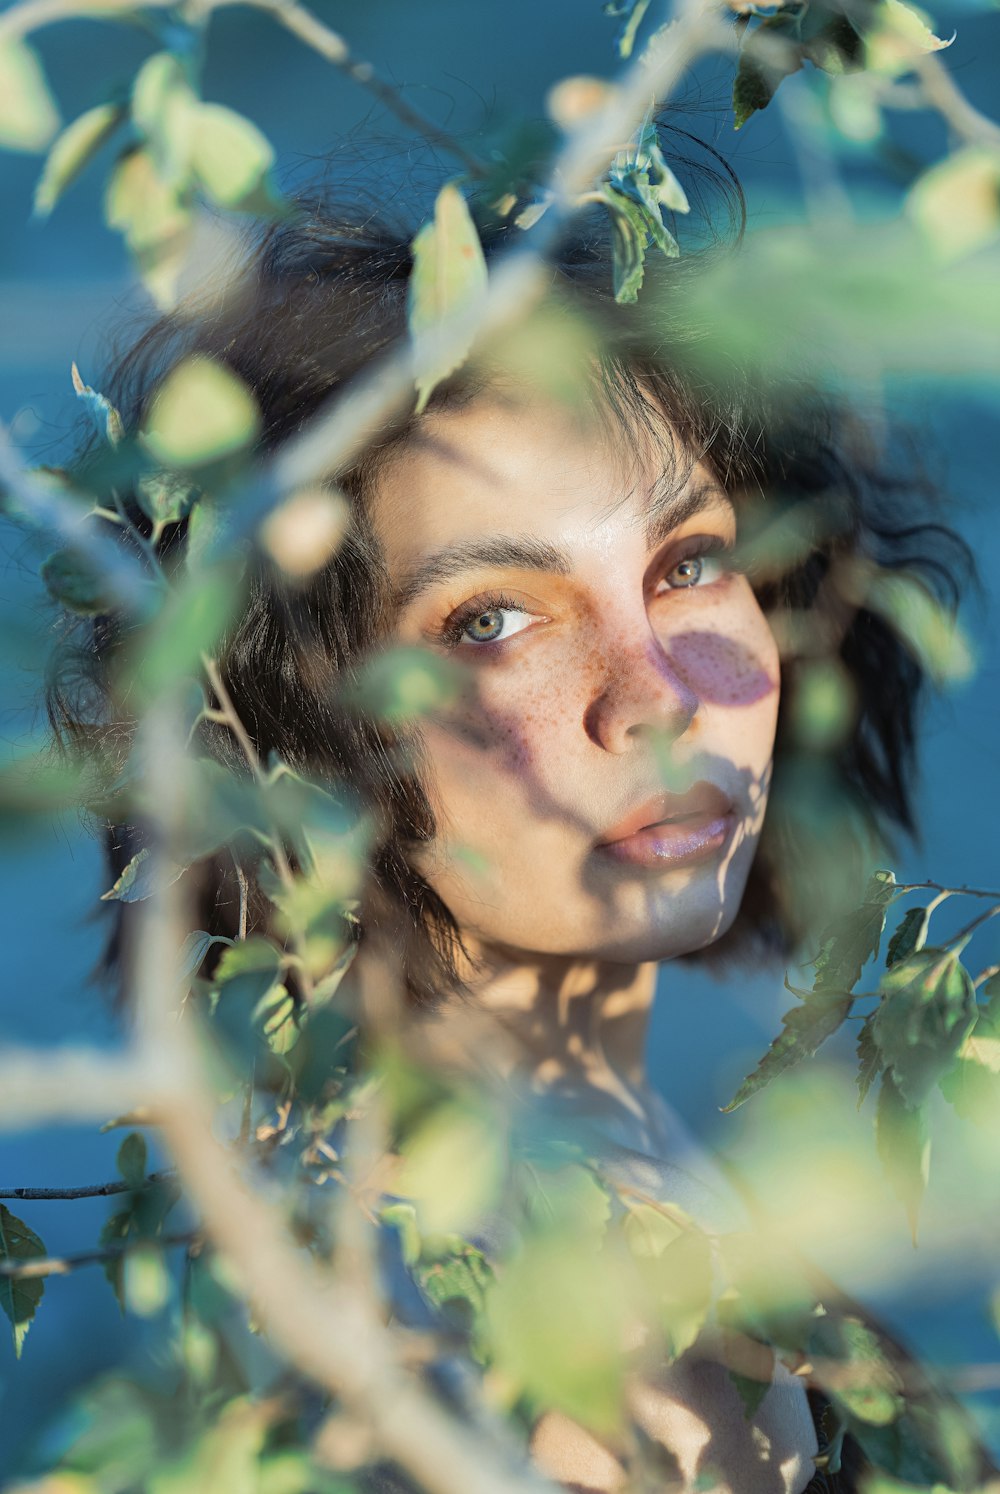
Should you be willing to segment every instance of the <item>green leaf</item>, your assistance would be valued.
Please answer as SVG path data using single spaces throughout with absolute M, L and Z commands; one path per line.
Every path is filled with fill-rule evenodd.
M 230 566 L 215 566 L 211 571 L 185 576 L 168 594 L 166 602 L 150 625 L 130 641 L 121 677 L 128 680 L 130 689 L 143 691 L 147 701 L 155 700 L 183 680 L 200 672 L 202 655 L 214 653 L 237 608 L 241 594 L 242 580 Z
M 49 145 L 58 130 L 60 121 L 57 107 L 49 89 L 40 60 L 34 48 L 19 38 L 0 39 L 0 147 L 27 152 L 40 152 Z
M 124 1205 L 110 1214 L 101 1231 L 100 1245 L 115 1248 L 116 1253 L 103 1263 L 104 1274 L 114 1293 L 122 1313 L 126 1311 L 125 1271 L 126 1251 L 136 1241 L 153 1240 L 161 1234 L 167 1216 L 178 1200 L 181 1193 L 175 1179 L 165 1178 L 151 1182 L 147 1180 L 142 1187 L 132 1189 Z M 137 1152 L 128 1163 L 132 1177 L 137 1175 L 136 1163 L 139 1157 Z
M 141 1317 L 152 1317 L 161 1312 L 168 1302 L 170 1294 L 170 1280 L 164 1261 L 162 1248 L 152 1245 L 145 1245 L 129 1250 L 122 1264 L 122 1290 L 127 1310 Z
M 819 1317 L 810 1350 L 834 1361 L 837 1367 L 824 1391 L 832 1396 L 838 1410 L 871 1426 L 887 1426 L 898 1420 L 905 1407 L 902 1382 L 877 1336 L 865 1322 L 853 1314 Z
M 821 935 L 821 949 L 815 960 L 814 991 L 836 991 L 847 994 L 853 990 L 868 959 L 877 955 L 886 917 L 886 910 L 896 891 L 895 877 L 891 871 L 878 871 L 869 880 L 861 906 L 855 911 L 836 919 Z
M 145 474 L 138 479 L 135 488 L 136 500 L 142 510 L 155 524 L 164 525 L 178 522 L 186 516 L 197 499 L 199 490 L 189 482 L 173 473 L 157 471 Z
M 121 231 L 135 260 L 137 269 L 152 298 L 162 310 L 171 310 L 177 299 L 181 272 L 186 262 L 192 234 L 191 201 L 176 186 L 161 175 L 149 150 L 135 147 L 122 156 L 111 174 L 105 198 L 105 217 L 109 227 Z
M 923 54 L 947 48 L 955 39 L 944 40 L 936 36 L 931 29 L 929 18 L 922 10 L 905 4 L 900 0 L 882 0 L 876 9 L 873 22 L 866 30 L 864 41 L 864 64 L 867 70 L 893 77 L 912 71 Z
M 850 998 L 827 993 L 795 992 L 806 999 L 803 1004 L 787 1012 L 782 1019 L 783 1031 L 772 1043 L 759 1064 L 743 1082 L 733 1100 L 723 1108 L 723 1113 L 730 1113 L 783 1072 L 805 1058 L 812 1057 L 825 1040 L 838 1030 L 850 1012 L 852 1002 Z
M 483 1252 L 464 1240 L 452 1251 L 435 1260 L 421 1260 L 414 1268 L 414 1273 L 424 1295 L 432 1307 L 439 1311 L 449 1325 L 461 1332 L 474 1333 L 482 1320 L 485 1310 L 488 1291 L 494 1280 L 494 1273 Z
M 166 860 L 161 856 L 154 857 L 149 847 L 144 847 L 132 858 L 109 890 L 101 895 L 101 901 L 119 901 L 127 903 L 142 901 L 162 891 L 176 882 L 183 874 L 186 868 Z
M 78 177 L 97 153 L 117 129 L 125 117 L 125 111 L 120 105 L 102 104 L 87 110 L 60 134 L 52 146 L 35 189 L 33 211 L 36 217 L 47 217 L 63 193 Z
M 139 1131 L 133 1131 L 124 1138 L 118 1150 L 116 1162 L 120 1175 L 131 1188 L 138 1190 L 144 1185 L 147 1166 L 147 1148 L 144 1136 Z
M 439 1107 L 406 1138 L 401 1148 L 401 1160 L 393 1185 L 395 1194 L 414 1203 L 421 1235 L 446 1235 L 474 1227 L 497 1202 L 506 1164 L 506 1139 L 493 1114 L 456 1101 Z
M 766 108 L 783 78 L 789 76 L 801 67 L 801 45 L 798 14 L 784 15 L 780 13 L 760 22 L 757 28 L 746 39 L 740 53 L 733 88 L 732 102 L 734 117 L 734 129 L 740 130 L 753 113 Z M 753 47 L 757 32 L 766 37 L 777 37 L 789 44 L 789 54 L 780 60 L 764 55 L 761 47 Z
M 132 96 L 132 117 L 138 131 L 146 138 L 158 173 L 164 181 L 180 188 L 187 184 L 200 123 L 200 103 L 189 81 L 183 61 L 171 52 L 163 51 L 148 58 L 136 76 Z
M 881 1004 L 874 1014 L 872 1030 L 885 1066 L 892 1069 L 894 1082 L 905 1102 L 915 1108 L 923 1104 L 933 1087 L 950 1066 L 976 1022 L 978 1010 L 972 979 L 954 950 L 929 947 L 893 965 L 884 975 L 880 984 Z
M 533 1238 L 505 1267 L 487 1295 L 487 1323 L 493 1359 L 498 1368 L 543 1405 L 559 1409 L 598 1434 L 614 1432 L 621 1424 L 624 1383 L 623 1343 L 628 1311 L 617 1270 L 594 1248 L 579 1249 L 573 1239 L 557 1234 Z
M 1000 151 L 995 147 L 969 145 L 936 163 L 918 177 L 906 198 L 906 210 L 920 228 L 927 241 L 942 258 L 950 260 L 976 251 L 1000 238 Z
M 878 1151 L 892 1187 L 905 1206 L 915 1245 L 917 1218 L 929 1175 L 930 1143 L 925 1114 L 922 1108 L 913 1108 L 906 1103 L 894 1081 L 892 1073 L 887 1071 L 883 1076 L 876 1116 L 876 1139 Z
M 858 1109 L 864 1103 L 871 1086 L 883 1067 L 881 1052 L 875 1039 L 873 1029 L 874 1013 L 870 1013 L 865 1019 L 859 1031 L 857 1042 L 857 1052 L 859 1063 L 857 1082 L 859 1092 Z
M 265 971 L 275 976 L 281 968 L 284 952 L 264 937 L 254 936 L 231 945 L 221 956 L 214 978 L 216 982 L 223 983 L 245 973 Z
M 106 586 L 104 578 L 87 559 L 70 549 L 62 549 L 49 556 L 40 567 L 41 579 L 54 599 L 70 610 L 84 616 L 93 616 L 113 611 L 115 603 Z
M 186 469 L 201 466 L 244 449 L 257 437 L 260 421 L 258 407 L 251 393 L 234 372 L 221 363 L 202 355 L 191 355 L 177 364 L 160 384 L 153 399 L 142 435 L 144 443 L 157 459 L 167 465 Z
M 22 1279 L 0 1275 L 0 1305 L 11 1324 L 16 1358 L 20 1358 L 24 1340 L 44 1292 L 44 1281 L 41 1277 Z M 46 1256 L 46 1248 L 40 1237 L 4 1205 L 0 1203 L 0 1261 L 19 1262 Z
M 602 194 L 611 212 L 613 285 L 615 300 L 621 304 L 630 304 L 636 301 L 643 282 L 645 254 L 650 234 L 648 217 L 641 207 L 609 186 Z
M 623 1227 L 626 1243 L 639 1268 L 644 1288 L 650 1299 L 652 1310 L 663 1331 L 671 1358 L 677 1358 L 693 1345 L 706 1321 L 713 1301 L 713 1269 L 711 1244 L 704 1232 L 677 1210 L 669 1218 L 660 1210 L 644 1204 L 629 1204 Z
M 71 377 L 75 393 L 84 403 L 94 423 L 97 432 L 113 447 L 117 447 L 125 435 L 123 423 L 119 411 L 113 407 L 105 396 L 99 393 L 83 381 L 76 363 L 71 364 Z
M 650 0 L 610 0 L 603 8 L 605 14 L 613 16 L 624 16 L 624 22 L 615 39 L 615 43 L 620 57 L 627 60 L 632 54 L 636 35 L 650 4 Z
M 399 646 L 377 655 L 362 672 L 355 691 L 359 703 L 382 721 L 395 725 L 412 722 L 428 712 L 451 704 L 458 696 L 464 675 L 455 664 L 421 647 Z
M 897 964 L 922 948 L 926 939 L 929 915 L 926 907 L 917 907 L 909 909 L 892 936 L 887 949 L 886 962 L 888 968 Z
M 203 189 L 214 202 L 230 209 L 250 211 L 278 203 L 277 195 L 269 181 L 269 173 L 274 161 L 274 150 L 265 136 L 250 120 L 218 104 L 204 103 L 198 106 L 192 159 L 195 172 Z
M 956 1060 L 939 1081 L 940 1091 L 961 1116 L 994 1131 L 1000 1118 L 1000 978 L 995 976 L 982 987 L 989 998 L 986 1004 L 978 1008 L 976 1022 L 960 1048 Z
M 455 183 L 447 183 L 437 195 L 433 219 L 419 230 L 412 243 L 413 266 L 408 287 L 408 323 L 416 357 L 421 366 L 416 382 L 418 397 L 415 414 L 422 413 L 435 387 L 463 363 L 473 342 L 471 336 L 447 358 L 439 355 L 434 348 L 434 336 L 442 324 L 471 306 L 483 295 L 487 284 L 487 267 L 479 236 L 464 198 Z
M 748 1422 L 753 1419 L 771 1387 L 771 1381 L 760 1378 L 751 1378 L 727 1366 L 728 1376 L 740 1396 L 745 1417 Z M 775 1357 L 773 1349 L 768 1348 L 773 1372 Z

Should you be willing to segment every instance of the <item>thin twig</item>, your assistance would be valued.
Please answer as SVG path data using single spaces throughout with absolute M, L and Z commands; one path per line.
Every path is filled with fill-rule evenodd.
M 75 1269 L 94 1264 L 101 1264 L 118 1259 L 137 1249 L 150 1246 L 167 1248 L 182 1245 L 190 1245 L 203 1239 L 199 1230 L 167 1235 L 139 1238 L 104 1248 L 61 1257 L 38 1257 L 0 1260 L 0 1277 L 20 1280 L 70 1274 Z
M 0 1200 L 5 1199 L 40 1201 L 45 1200 L 69 1200 L 107 1196 L 136 1191 L 131 1184 L 122 1180 L 113 1180 L 106 1183 L 65 1188 L 28 1187 L 0 1190 Z M 176 1176 L 175 1169 L 165 1169 L 146 1175 L 141 1188 Z
M 1000 903 L 1000 891 L 975 889 L 967 886 L 951 887 L 932 881 L 905 883 L 897 883 L 894 891 L 903 892 L 926 890 L 946 893 L 950 895 L 965 895 L 979 897 L 990 898 Z
M 307 46 L 378 99 L 402 123 L 432 143 L 441 147 L 460 161 L 469 175 L 478 180 L 490 175 L 489 168 L 465 148 L 457 139 L 404 99 L 401 92 L 380 78 L 372 65 L 353 56 L 347 43 L 341 35 L 325 24 L 296 0 L 242 0 L 248 4 L 269 14 Z

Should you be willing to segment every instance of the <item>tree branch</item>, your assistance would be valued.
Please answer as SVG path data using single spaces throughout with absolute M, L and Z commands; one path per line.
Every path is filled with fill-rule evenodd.
M 69 1274 L 80 1267 L 116 1260 L 140 1248 L 152 1246 L 165 1248 L 181 1245 L 189 1245 L 202 1239 L 201 1231 L 193 1230 L 181 1233 L 135 1239 L 118 1245 L 61 1257 L 42 1257 L 0 1260 L 0 1279 L 11 1278 L 20 1280 Z
M 102 1184 L 65 1188 L 28 1187 L 0 1190 L 0 1200 L 6 1199 L 39 1201 L 50 1200 L 72 1200 L 86 1198 L 110 1196 L 127 1192 L 137 1191 L 128 1183 L 123 1180 L 114 1180 Z M 165 1169 L 146 1175 L 142 1187 L 176 1176 L 175 1169 Z

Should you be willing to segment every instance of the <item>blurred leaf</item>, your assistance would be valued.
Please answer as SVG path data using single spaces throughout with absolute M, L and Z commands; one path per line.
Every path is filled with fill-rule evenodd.
M 423 1235 L 446 1235 L 474 1227 L 497 1201 L 507 1161 L 505 1139 L 494 1115 L 458 1102 L 438 1108 L 402 1142 L 400 1163 L 392 1191 L 415 1204 L 419 1229 Z
M 144 847 L 131 859 L 110 889 L 101 895 L 101 901 L 116 901 L 131 903 L 145 900 L 172 885 L 182 876 L 186 868 L 153 853 L 149 847 Z
M 907 1105 L 889 1071 L 883 1075 L 879 1097 L 876 1122 L 876 1142 L 883 1165 L 894 1190 L 905 1206 L 915 1245 L 918 1213 L 929 1175 L 930 1143 L 924 1110 Z
M 170 1294 L 170 1282 L 163 1256 L 163 1250 L 154 1246 L 141 1246 L 129 1251 L 124 1258 L 122 1269 L 122 1289 L 127 1310 L 141 1317 L 152 1317 L 161 1312 L 168 1302 Z
M 955 1061 L 939 1081 L 941 1092 L 963 1118 L 969 1119 L 995 1133 L 1000 1116 L 1000 978 L 995 976 L 982 987 L 989 1000 L 983 1005 L 978 1007 L 975 1024 L 960 1047 Z
M 109 588 L 105 577 L 95 569 L 91 561 L 72 549 L 61 549 L 45 559 L 40 569 L 41 578 L 52 597 L 70 610 L 84 616 L 93 616 L 113 611 L 115 607 L 113 591 Z
M 569 132 L 607 106 L 616 96 L 618 91 L 615 85 L 604 79 L 587 75 L 576 75 L 561 79 L 550 88 L 546 96 L 546 110 L 552 120 L 563 130 Z M 516 220 L 519 227 L 526 228 L 532 226 L 532 222 L 524 223 L 520 221 L 523 214 Z
M 279 198 L 269 182 L 269 173 L 274 161 L 274 151 L 268 140 L 250 120 L 219 104 L 203 103 L 198 107 L 194 138 L 193 165 L 201 185 L 210 198 L 219 205 L 237 210 L 256 211 L 268 204 L 275 205 Z
M 127 1248 L 139 1241 L 151 1241 L 161 1234 L 167 1216 L 180 1197 L 179 1185 L 174 1178 L 160 1178 L 134 1187 L 124 1203 L 109 1215 L 100 1233 L 100 1244 L 118 1251 L 103 1264 L 104 1274 L 114 1293 L 123 1314 L 126 1310 L 125 1267 Z M 132 1178 L 138 1175 L 138 1150 L 127 1162 Z M 122 1143 L 123 1150 L 131 1138 Z M 145 1159 L 143 1155 L 143 1173 L 145 1169 Z
M 307 579 L 329 563 L 341 543 L 349 523 L 349 508 L 344 496 L 325 487 L 319 486 L 298 491 L 271 513 L 259 532 L 260 543 L 277 565 L 288 575 L 296 579 Z
M 706 1321 L 713 1302 L 713 1272 L 711 1244 L 706 1234 L 677 1210 L 677 1219 L 668 1218 L 659 1210 L 644 1204 L 629 1204 L 623 1228 L 630 1251 L 639 1264 L 645 1288 L 664 1334 L 671 1358 L 677 1358 L 693 1345 Z
M 32 152 L 42 151 L 49 145 L 58 130 L 60 121 L 57 107 L 51 94 L 37 53 L 29 44 L 17 37 L 6 37 L 0 41 L 0 147 L 13 150 Z
M 178 522 L 187 515 L 198 496 L 198 489 L 176 474 L 160 471 L 143 474 L 135 485 L 135 497 L 143 512 L 156 524 L 164 525 Z
M 634 201 L 608 187 L 601 193 L 609 207 L 612 236 L 612 262 L 614 295 L 617 302 L 627 304 L 635 302 L 643 282 L 645 256 L 649 235 L 648 215 Z
M 108 399 L 83 381 L 76 363 L 71 364 L 71 374 L 74 391 L 83 402 L 94 423 L 97 432 L 113 447 L 117 447 L 125 435 L 124 428 L 120 414 L 110 403 Z
M 976 994 L 970 976 L 953 950 L 930 948 L 915 953 L 893 965 L 882 978 L 880 987 L 881 1003 L 873 1017 L 873 1032 L 885 1067 L 892 1069 L 894 1084 L 903 1100 L 913 1108 L 923 1105 L 933 1087 L 950 1066 L 977 1019 Z
M 579 1251 L 573 1239 L 555 1233 L 529 1240 L 520 1253 L 506 1263 L 487 1297 L 487 1318 L 493 1362 L 541 1405 L 556 1408 L 600 1435 L 613 1433 L 621 1424 L 624 1383 L 623 1345 L 628 1311 L 615 1265 L 591 1247 Z
M 279 1413 L 276 1398 L 258 1400 L 239 1396 L 217 1410 L 211 1424 L 197 1433 L 188 1447 L 158 1468 L 145 1487 L 149 1494 L 189 1494 L 195 1490 L 204 1490 L 208 1494 L 258 1494 L 260 1456 L 271 1425 Z
M 963 682 L 973 676 L 975 665 L 970 646 L 958 621 L 914 575 L 878 571 L 872 575 L 864 589 L 864 603 L 888 622 L 937 686 Z
M 136 76 L 132 94 L 132 117 L 136 127 L 147 140 L 157 172 L 163 180 L 176 188 L 182 189 L 188 181 L 200 123 L 200 105 L 181 59 L 169 51 L 161 51 L 147 59 Z
M 977 251 L 1000 237 L 1000 150 L 983 146 L 967 146 L 930 167 L 920 175 L 908 194 L 905 207 L 934 250 L 947 260 Z
M 102 104 L 87 110 L 60 134 L 52 146 L 35 189 L 33 210 L 36 217 L 47 217 L 63 193 L 76 179 L 125 119 L 125 109 L 117 104 Z
M 233 618 L 242 593 L 242 577 L 230 566 L 215 566 L 211 572 L 185 575 L 170 591 L 157 617 L 129 643 L 120 674 L 120 687 L 133 691 L 140 690 L 147 703 L 158 699 L 183 680 L 200 673 L 202 654 L 214 654 L 225 630 Z
M 155 457 L 167 465 L 185 468 L 202 466 L 246 448 L 257 436 L 260 418 L 256 402 L 244 383 L 224 364 L 197 353 L 183 359 L 169 372 L 156 391 L 146 422 L 143 440 Z
M 356 688 L 356 695 L 360 704 L 382 721 L 395 725 L 411 722 L 430 711 L 449 705 L 457 698 L 464 676 L 459 666 L 425 648 L 410 646 L 400 646 L 382 652 L 369 662 L 362 672 Z
M 615 41 L 620 58 L 627 59 L 632 55 L 636 34 L 648 9 L 650 0 L 607 0 L 602 9 L 606 15 L 625 18 Z
M 825 1389 L 828 1395 L 835 1386 L 835 1404 L 855 1418 L 874 1426 L 885 1426 L 895 1422 L 904 1410 L 903 1385 L 878 1338 L 869 1326 L 855 1315 L 839 1315 L 819 1318 L 814 1343 L 816 1350 L 836 1361 L 837 1367 Z
M 484 1316 L 488 1291 L 494 1280 L 493 1270 L 482 1251 L 467 1242 L 457 1241 L 454 1249 L 436 1259 L 418 1260 L 414 1265 L 414 1274 L 426 1299 L 444 1318 L 448 1325 L 458 1331 L 475 1335 Z
M 856 911 L 838 918 L 822 934 L 820 951 L 814 962 L 815 974 L 814 991 L 829 990 L 848 992 L 853 990 L 867 961 L 878 953 L 881 937 L 885 924 L 886 910 L 896 891 L 895 875 L 890 871 L 878 871 L 869 880 L 861 906 Z
M 912 70 L 921 55 L 949 47 L 956 37 L 944 40 L 933 34 L 929 17 L 919 8 L 905 4 L 900 0 L 882 0 L 875 10 L 873 22 L 864 33 L 864 63 L 867 70 L 894 77 Z
M 136 267 L 150 294 L 161 310 L 171 310 L 177 298 L 180 275 L 190 247 L 192 226 L 191 202 L 160 174 L 149 151 L 141 147 L 129 150 L 120 159 L 110 177 L 105 199 L 105 216 L 109 227 L 121 231 L 136 262 Z
M 44 1278 L 32 1278 L 20 1279 L 0 1274 L 0 1305 L 11 1324 L 16 1358 L 20 1358 L 24 1341 L 44 1291 Z M 0 1262 L 19 1262 L 46 1256 L 46 1248 L 40 1237 L 4 1205 L 0 1203 Z
M 77 1420 L 83 1422 L 83 1429 L 73 1439 L 63 1462 L 69 1469 L 97 1476 L 101 1494 L 126 1490 L 141 1486 L 163 1457 L 158 1433 L 155 1398 L 141 1387 L 124 1378 L 108 1377 L 86 1387 L 75 1408 Z
M 119 1146 L 116 1162 L 119 1172 L 125 1182 L 132 1188 L 137 1190 L 144 1185 L 147 1167 L 147 1146 L 144 1136 L 135 1130 L 125 1137 Z
M 912 954 L 922 949 L 926 939 L 928 924 L 928 911 L 926 907 L 915 907 L 908 910 L 889 941 L 886 958 L 886 966 L 890 967 L 906 959 Z
M 487 285 L 487 269 L 481 243 L 464 197 L 454 183 L 447 183 L 437 195 L 433 219 L 421 228 L 412 242 L 413 265 L 408 290 L 408 323 L 417 358 L 424 366 L 416 381 L 418 397 L 415 413 L 422 413 L 435 387 L 457 369 L 468 354 L 472 338 L 452 356 L 428 360 L 428 342 L 439 326 L 481 297 Z

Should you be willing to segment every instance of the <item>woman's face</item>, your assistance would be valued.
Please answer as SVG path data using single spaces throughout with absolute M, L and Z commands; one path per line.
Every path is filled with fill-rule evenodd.
M 423 722 L 424 782 L 436 823 L 436 838 L 416 853 L 416 864 L 476 944 L 511 951 L 633 961 L 668 958 L 703 946 L 723 934 L 737 912 L 764 815 L 776 720 L 779 670 L 775 641 L 745 576 L 725 567 L 725 554 L 736 538 L 733 508 L 706 465 L 671 459 L 669 447 L 633 457 L 629 442 L 538 398 L 519 402 L 484 393 L 462 409 L 432 411 L 380 469 L 371 513 L 398 599 L 396 639 L 425 646 L 466 666 L 461 697 Z

